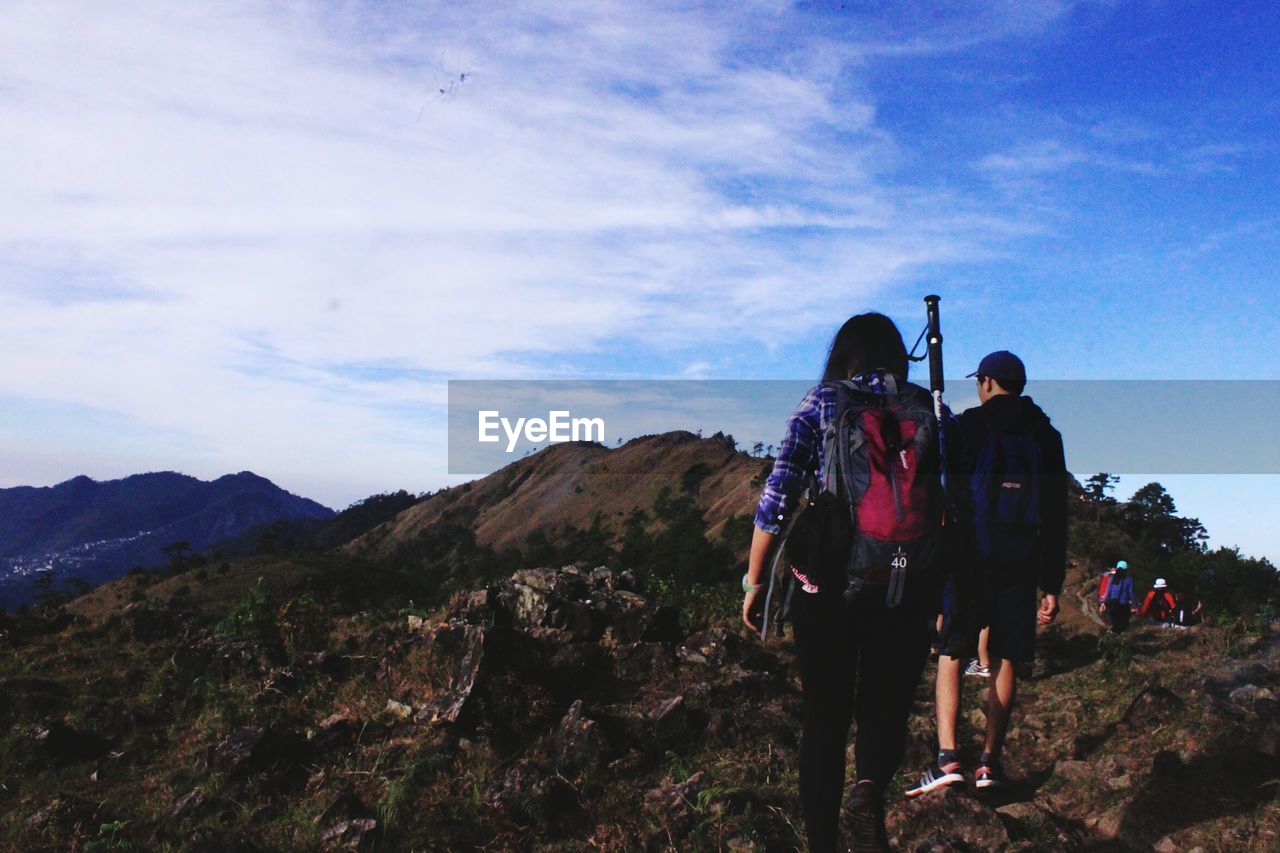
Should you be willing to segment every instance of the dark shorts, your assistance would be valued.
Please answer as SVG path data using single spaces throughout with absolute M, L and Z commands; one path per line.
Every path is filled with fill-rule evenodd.
M 956 616 L 954 588 L 951 581 L 947 581 L 942 592 L 941 624 L 939 625 L 935 649 L 939 655 L 955 658 L 963 658 L 977 656 L 977 636 L 969 636 L 970 632 L 962 631 Z
M 954 611 L 955 598 L 949 582 L 944 590 L 942 620 L 937 646 L 940 654 L 955 658 L 975 656 L 980 629 L 989 626 L 988 649 L 991 658 L 1008 660 L 1017 663 L 1033 662 L 1037 619 L 1037 591 L 1035 582 L 997 585 L 981 596 L 982 615 L 962 626 Z

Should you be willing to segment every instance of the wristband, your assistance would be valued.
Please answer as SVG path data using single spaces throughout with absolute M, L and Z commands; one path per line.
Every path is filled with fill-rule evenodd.
M 764 584 L 753 584 L 748 581 L 749 574 L 744 574 L 742 582 L 742 588 L 744 593 L 757 592 Z

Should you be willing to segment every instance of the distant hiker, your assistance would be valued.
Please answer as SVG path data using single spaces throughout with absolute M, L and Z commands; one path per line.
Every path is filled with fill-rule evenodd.
M 1067 516 L 1067 476 L 1061 435 L 1031 398 L 1022 395 L 1027 379 L 1022 360 L 1005 350 L 984 357 L 975 373 L 981 405 L 958 416 L 962 446 L 959 478 L 947 467 L 951 493 L 966 544 L 963 560 L 953 577 L 959 614 L 947 620 L 954 633 L 942 638 L 935 689 L 939 750 L 935 761 L 905 793 L 909 798 L 964 781 L 956 731 L 960 705 L 962 656 L 976 641 L 979 627 L 989 626 L 990 674 L 987 693 L 987 730 L 973 779 L 978 790 L 1005 784 L 1001 757 L 1016 689 L 1015 666 L 1033 662 L 1036 625 L 1054 621 L 1065 572 Z M 1037 587 L 1044 594 L 1037 605 Z
M 907 381 L 908 356 L 898 329 L 886 316 L 870 312 L 852 317 L 841 327 L 831 344 L 822 383 L 809 390 L 791 416 L 757 508 L 742 610 L 745 625 L 759 631 L 766 566 L 793 514 L 800 512 L 787 540 L 786 555 L 793 581 L 789 598 L 803 699 L 803 725 L 799 756 L 799 792 L 810 851 L 836 851 L 850 724 L 856 717 L 855 780 L 846 803 L 854 850 L 889 850 L 884 824 L 884 794 L 902 759 L 913 696 L 928 654 L 937 606 L 936 558 L 941 530 L 942 502 L 938 429 L 930 392 Z M 801 495 L 808 486 L 810 500 L 801 512 Z
M 1202 620 L 1203 604 L 1195 593 L 1180 593 L 1175 596 L 1175 606 L 1170 616 L 1169 623 L 1172 627 L 1181 628 L 1187 628 L 1200 624 Z
M 1105 605 L 1108 589 L 1115 575 L 1116 567 L 1112 566 L 1105 571 L 1099 580 L 1097 592 L 1097 603 L 1099 612 L 1105 613 Z M 1124 563 L 1124 561 L 1119 562 Z
M 1107 589 L 1103 603 L 1106 619 L 1113 633 L 1121 633 L 1127 629 L 1132 615 L 1139 609 L 1132 579 L 1129 575 L 1127 561 L 1121 560 L 1116 565 L 1114 575 Z
M 1148 619 L 1153 622 L 1163 624 L 1168 622 L 1176 606 L 1176 600 L 1173 594 L 1168 588 L 1167 582 L 1162 578 L 1157 578 L 1145 597 L 1138 613 L 1139 617 Z

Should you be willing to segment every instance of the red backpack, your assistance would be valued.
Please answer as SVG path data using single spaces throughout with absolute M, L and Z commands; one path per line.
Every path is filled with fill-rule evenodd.
M 938 551 L 943 502 L 937 422 L 930 393 L 924 389 L 884 374 L 883 392 L 856 380 L 832 381 L 837 397 L 833 420 L 824 426 L 822 482 L 810 485 L 812 499 L 791 533 L 789 548 L 793 566 L 818 588 L 827 585 L 841 589 L 850 602 L 869 585 L 884 585 L 886 605 L 897 606 L 908 583 L 932 577 Z

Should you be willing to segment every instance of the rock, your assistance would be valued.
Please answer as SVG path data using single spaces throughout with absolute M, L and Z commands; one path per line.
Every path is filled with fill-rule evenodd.
M 592 601 L 559 601 L 551 608 L 546 617 L 546 625 L 562 629 L 573 641 L 599 640 L 604 634 L 607 621 L 605 612 Z
M 1094 772 L 1098 778 L 1109 779 L 1120 775 L 1124 773 L 1126 769 L 1126 763 L 1121 761 L 1119 757 L 1112 755 L 1104 756 L 1094 763 L 1093 768 Z
M 615 589 L 605 600 L 605 610 L 609 624 L 605 634 L 607 638 L 619 644 L 642 642 L 678 642 L 683 638 L 679 625 L 679 614 L 674 608 L 653 602 L 638 594 Z
M 1157 841 L 1153 846 L 1154 853 L 1177 853 L 1181 848 L 1173 841 L 1171 837 L 1166 835 Z
M 612 667 L 616 676 L 624 680 L 644 683 L 660 681 L 671 676 L 675 670 L 675 655 L 670 643 L 652 642 L 639 642 L 637 643 L 616 646 L 613 652 Z
M 695 665 L 706 665 L 720 669 L 730 662 L 737 663 L 744 657 L 743 650 L 744 641 L 741 636 L 722 628 L 713 628 L 692 635 L 685 640 L 677 650 L 677 657 L 683 662 Z
M 524 824 L 550 825 L 560 821 L 566 812 L 576 810 L 577 802 L 573 789 L 560 777 L 547 774 L 542 768 L 530 761 L 521 760 L 499 774 L 485 791 L 486 801 L 510 820 Z
M 962 850 L 995 850 L 1004 848 L 1010 841 L 1007 829 L 995 811 L 970 797 L 963 796 L 959 791 L 949 788 L 939 792 L 897 804 L 888 810 L 886 825 L 891 837 L 902 848 L 909 839 L 925 839 L 931 846 L 927 849 Z
M 1043 811 L 1033 803 L 1027 802 L 1014 802 L 996 807 L 995 811 L 1002 816 L 1021 821 L 1038 819 L 1044 815 Z
M 408 720 L 414 713 L 413 708 L 408 705 L 404 704 L 393 699 L 389 699 L 385 709 L 385 713 L 398 720 Z
M 279 645 L 248 641 L 219 634 L 203 635 L 193 642 L 179 647 L 171 658 L 179 675 L 189 680 L 202 676 L 219 681 L 226 681 L 234 677 L 260 678 L 285 664 L 285 654 Z
M 465 708 L 480 677 L 485 655 L 485 629 L 479 626 L 466 625 L 463 651 L 456 667 L 450 687 L 425 706 L 415 717 L 418 722 L 434 726 L 456 723 Z
M 1102 837 L 1111 840 L 1117 839 L 1123 824 L 1126 806 L 1120 805 L 1111 809 L 1099 817 L 1095 829 Z
M 644 810 L 652 816 L 674 841 L 678 841 L 687 836 L 697 820 L 695 806 L 698 800 L 698 794 L 710 784 L 703 771 L 698 771 L 683 782 L 651 789 L 644 796 Z
M 570 695 L 578 694 L 591 690 L 598 690 L 612 672 L 613 660 L 607 651 L 596 643 L 571 643 L 555 649 L 548 662 L 548 674 L 553 682 Z
M 780 683 L 774 676 L 768 673 L 744 670 L 735 668 L 723 674 L 713 688 L 713 694 L 717 702 L 735 704 L 745 701 L 753 703 L 762 702 L 776 697 L 780 691 Z
M 1091 779 L 1094 775 L 1094 769 L 1088 762 L 1076 760 L 1060 760 L 1054 764 L 1054 775 L 1073 782 L 1079 782 Z
M 494 624 L 495 617 L 499 615 L 495 609 L 496 598 L 491 588 L 473 591 L 462 596 L 448 612 L 448 620 L 475 625 L 485 625 Z
M 1107 779 L 1105 784 L 1108 789 L 1115 791 L 1127 790 L 1132 787 L 1132 779 L 1130 775 L 1126 773 L 1118 776 Z
M 304 752 L 301 739 L 293 733 L 271 727 L 245 726 L 231 733 L 213 749 L 213 754 L 207 765 L 213 769 L 222 772 L 230 779 L 242 779 L 252 774 L 293 766 L 302 760 Z
M 178 799 L 174 806 L 166 816 L 167 820 L 179 821 L 188 815 L 198 811 L 205 801 L 205 795 L 198 790 L 193 790 Z
M 601 766 L 607 762 L 612 750 L 609 742 L 599 723 L 587 717 L 584 712 L 582 700 L 575 700 L 558 726 L 552 741 L 552 749 L 560 766 L 579 769 L 589 769 Z
M 1266 700 L 1275 699 L 1271 691 L 1251 683 L 1232 689 L 1228 695 L 1229 699 L 1240 704 L 1249 705 L 1260 699 Z
M 307 738 L 314 750 L 321 751 L 341 744 L 349 740 L 354 733 L 356 720 L 343 713 L 335 713 L 326 718 L 319 723 L 317 729 L 307 731 Z
M 517 571 L 494 597 L 497 607 L 508 615 L 512 625 L 524 628 L 552 626 L 547 617 L 556 612 L 556 607 L 567 602 L 580 602 L 590 597 L 590 587 L 585 576 L 575 571 L 555 571 L 543 568 Z
M 341 821 L 329 827 L 321 833 L 320 840 L 324 850 L 355 850 L 372 849 L 376 837 L 377 821 L 371 818 L 360 818 L 347 821 Z
M 706 723 L 706 718 L 694 713 L 686 706 L 682 694 L 665 699 L 660 699 L 644 710 L 644 716 L 650 722 L 653 741 L 666 747 L 673 747 L 688 740 L 695 728 L 695 718 L 699 718 L 703 729 Z
M 408 614 L 407 617 L 406 629 L 411 633 L 423 633 L 427 625 L 427 621 L 424 617 L 414 614 Z

